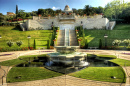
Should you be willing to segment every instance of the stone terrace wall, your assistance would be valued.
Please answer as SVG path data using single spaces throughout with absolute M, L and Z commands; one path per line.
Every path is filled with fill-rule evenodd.
M 110 30 L 113 30 L 114 26 L 115 28 L 116 22 L 115 21 L 111 21 L 110 24 L 110 28 L 109 26 Z
M 83 28 L 90 29 L 108 29 L 109 27 L 109 20 L 107 18 L 103 18 L 100 16 L 93 16 L 95 17 L 87 18 L 88 17 L 81 18 L 77 18 L 75 24 L 75 26 L 77 26 L 81 25 L 81 20 L 83 23 Z
M 63 27 L 68 24 L 71 25 L 73 26 L 71 27 L 80 26 L 81 24 L 81 20 L 83 23 L 83 28 L 90 29 L 110 29 L 111 25 L 109 25 L 109 20 L 106 18 L 102 18 L 102 15 L 98 15 L 94 16 L 89 16 L 81 17 L 75 16 L 76 20 L 74 21 L 59 21 L 58 17 L 51 18 L 47 19 L 40 19 L 40 17 L 33 17 L 33 20 L 31 19 L 26 22 L 26 26 L 27 30 L 36 30 L 47 29 L 51 29 L 52 21 L 54 25 L 54 26 L 59 27 L 57 26 Z
M 37 30 L 35 29 L 40 30 L 41 30 L 45 29 L 43 30 L 47 29 L 51 29 L 52 21 L 54 24 L 54 26 L 58 26 L 59 24 L 58 23 L 58 19 L 56 18 L 52 19 L 45 19 L 33 20 L 29 20 L 28 26 L 29 24 L 28 28 L 29 26 L 28 30 Z

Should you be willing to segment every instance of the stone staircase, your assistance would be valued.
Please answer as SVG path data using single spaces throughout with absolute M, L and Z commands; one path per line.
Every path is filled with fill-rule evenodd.
M 70 46 L 79 46 L 77 40 L 75 30 L 70 30 L 69 32 L 70 40 L 69 38 L 70 42 Z
M 59 35 L 57 39 L 57 45 L 55 46 L 64 46 L 65 38 L 65 30 L 59 30 Z

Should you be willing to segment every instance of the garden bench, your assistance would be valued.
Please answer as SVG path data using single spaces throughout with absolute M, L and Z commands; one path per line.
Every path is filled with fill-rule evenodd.
M 87 47 L 90 49 L 98 49 L 98 47 Z

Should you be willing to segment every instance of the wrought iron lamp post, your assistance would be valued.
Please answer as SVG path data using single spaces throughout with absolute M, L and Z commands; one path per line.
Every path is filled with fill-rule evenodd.
M 105 41 L 105 48 L 107 48 L 107 41 L 108 35 L 106 34 L 104 35 Z
M 30 49 L 30 40 L 29 39 L 31 38 L 30 34 L 27 38 L 28 38 L 28 48 Z

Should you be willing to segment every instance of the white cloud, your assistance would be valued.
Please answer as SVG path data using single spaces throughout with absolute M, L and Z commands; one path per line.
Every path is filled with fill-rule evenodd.
M 55 10 L 59 9 L 59 7 L 54 7 L 53 5 L 52 9 Z

